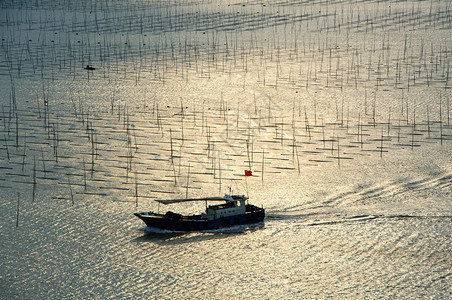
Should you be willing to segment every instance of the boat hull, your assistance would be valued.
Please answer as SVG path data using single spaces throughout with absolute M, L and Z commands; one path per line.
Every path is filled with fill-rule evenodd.
M 163 215 L 150 212 L 142 213 L 135 213 L 135 215 L 143 221 L 147 226 L 164 230 L 189 232 L 190 231 L 202 231 L 211 230 L 240 225 L 247 225 L 262 222 L 265 217 L 265 209 L 251 205 L 247 205 L 246 213 L 232 216 L 223 217 L 212 220 L 198 219 L 191 217 L 190 218 L 179 215 Z

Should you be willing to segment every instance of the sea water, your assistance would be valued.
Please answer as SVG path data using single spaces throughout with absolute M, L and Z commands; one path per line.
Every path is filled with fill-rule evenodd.
M 0 122 L 0 297 L 5 299 L 92 298 L 262 299 L 303 298 L 451 298 L 452 139 L 450 79 L 451 11 L 447 1 L 327 1 L 236 2 L 232 1 L 5 1 L 1 3 Z M 205 202 L 159 205 L 155 199 L 219 196 L 228 193 L 245 194 L 251 203 L 266 208 L 265 223 L 197 233 L 174 233 L 151 230 L 132 214 L 138 211 L 197 213 L 205 210 Z M 245 176 L 245 170 L 252 170 L 252 176 Z

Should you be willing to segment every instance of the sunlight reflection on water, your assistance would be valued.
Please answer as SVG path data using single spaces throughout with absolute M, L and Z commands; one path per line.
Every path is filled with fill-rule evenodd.
M 5 1 L 0 12 L 2 35 L 0 71 L 1 108 L 0 129 L 0 242 L 0 298 L 183 298 L 232 299 L 339 298 L 450 298 L 452 166 L 452 127 L 450 123 L 450 10 L 445 2 L 329 2 L 233 3 L 180 1 L 176 2 L 98 1 L 94 3 L 57 1 L 28 3 Z M 156 204 L 155 199 L 222 195 L 230 191 L 250 196 L 250 203 L 267 208 L 264 224 L 198 233 L 150 232 L 132 213 L 139 211 L 164 211 L 170 209 Z M 176 204 L 170 208 L 185 213 L 202 212 L 204 204 Z M 244 177 L 244 170 L 252 170 L 254 176 Z M 84 69 L 88 64 L 96 70 Z

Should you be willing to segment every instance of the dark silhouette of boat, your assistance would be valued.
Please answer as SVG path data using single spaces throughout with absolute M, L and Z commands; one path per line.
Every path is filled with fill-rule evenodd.
M 246 203 L 247 197 L 240 195 L 226 195 L 222 197 L 194 198 L 167 200 L 155 200 L 164 204 L 171 204 L 190 201 L 206 201 L 206 212 L 196 215 L 184 215 L 170 211 L 163 214 L 152 212 L 142 212 L 133 214 L 145 222 L 147 226 L 160 229 L 174 231 L 197 231 L 212 230 L 239 225 L 247 225 L 262 222 L 265 217 L 265 209 Z M 224 201 L 225 203 L 207 206 L 207 201 Z
M 83 68 L 86 70 L 92 70 L 90 71 L 95 70 L 95 68 L 89 65 L 85 65 L 87 66 Z

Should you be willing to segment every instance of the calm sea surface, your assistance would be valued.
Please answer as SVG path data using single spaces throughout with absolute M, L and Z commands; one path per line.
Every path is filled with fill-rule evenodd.
M 0 299 L 88 299 L 92 298 L 221 299 L 364 298 L 452 298 L 452 102 L 450 73 L 452 13 L 448 1 L 282 1 L 273 3 L 221 1 L 1 1 L 0 16 Z M 266 208 L 265 222 L 251 226 L 196 233 L 171 233 L 149 229 L 132 213 L 141 211 L 196 213 L 204 210 L 204 203 L 184 203 L 171 206 L 157 205 L 156 199 L 217 196 L 232 192 L 249 196 L 250 203 Z M 244 170 L 252 170 L 252 177 L 244 177 Z

